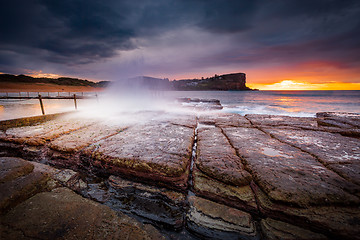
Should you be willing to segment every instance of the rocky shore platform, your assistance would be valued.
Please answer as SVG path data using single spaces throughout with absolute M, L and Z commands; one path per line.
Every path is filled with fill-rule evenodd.
M 217 111 L 196 113 L 148 112 L 127 113 L 104 120 L 100 118 L 86 118 L 78 113 L 67 114 L 35 120 L 24 119 L 10 122 L 0 122 L 0 239 L 244 239 L 248 240 L 265 239 L 360 239 L 360 115 L 347 113 L 319 113 L 314 118 L 262 115 L 239 115 Z

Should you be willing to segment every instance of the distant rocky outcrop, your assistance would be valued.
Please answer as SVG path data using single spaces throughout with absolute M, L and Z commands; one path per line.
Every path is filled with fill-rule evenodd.
M 214 77 L 197 79 L 175 80 L 172 83 L 174 89 L 177 90 L 252 90 L 246 86 L 246 73 L 230 73 L 232 74 L 216 75 Z
M 142 76 L 131 78 L 125 81 L 128 86 L 139 85 L 148 89 L 155 90 L 176 90 L 185 91 L 218 90 L 222 91 L 225 90 L 252 90 L 246 86 L 246 73 L 230 73 L 232 74 L 216 75 L 210 78 L 192 79 L 188 79 L 169 81 L 169 78 L 160 79 L 162 78 L 157 78 Z

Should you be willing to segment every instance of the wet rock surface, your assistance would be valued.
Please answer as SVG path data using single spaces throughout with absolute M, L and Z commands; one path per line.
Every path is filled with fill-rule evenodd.
M 93 120 L 72 118 L 70 115 L 65 117 L 61 117 L 55 120 L 51 120 L 43 123 L 34 125 L 15 128 L 10 128 L 5 131 L 6 136 L 1 138 L 0 140 L 4 140 L 17 143 L 24 143 L 30 145 L 44 145 L 48 141 L 56 138 L 62 135 L 79 129 L 93 123 Z
M 156 240 L 164 236 L 173 239 L 360 239 L 360 196 L 359 192 L 360 180 L 359 137 L 355 134 L 359 129 L 357 114 L 335 113 L 319 113 L 316 118 L 298 118 L 282 116 L 260 115 L 240 116 L 236 114 L 212 112 L 202 113 L 171 114 L 160 112 L 125 113 L 127 120 L 115 119 L 116 124 L 98 119 L 82 119 L 70 116 L 55 118 L 30 126 L 12 127 L 9 123 L 0 133 L 0 178 L 1 234 L 7 238 L 46 238 L 44 234 L 51 237 L 76 238 L 87 236 L 89 230 L 92 237 L 103 234 L 109 238 L 128 237 L 135 239 L 142 235 Z M 73 209 L 68 200 L 76 202 Z M 49 214 L 51 202 L 54 210 Z M 45 219 L 47 224 L 36 219 Z M 119 235 L 121 229 L 125 236 Z
M 73 152 L 78 151 L 86 147 L 91 144 L 116 134 L 122 131 L 128 127 L 123 125 L 123 127 L 110 124 L 102 123 L 97 123 L 79 130 L 62 136 L 58 138 L 51 142 L 50 147 L 52 149 L 65 152 Z

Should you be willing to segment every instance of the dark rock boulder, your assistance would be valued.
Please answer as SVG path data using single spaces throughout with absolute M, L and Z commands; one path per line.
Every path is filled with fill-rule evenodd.
M 275 220 L 270 218 L 266 218 L 261 220 L 261 225 L 262 231 L 267 239 L 270 240 L 280 240 L 278 239 L 287 240 L 324 240 L 328 239 L 327 237 L 321 234 L 310 231 L 287 223 Z
M 107 199 L 104 203 L 113 209 L 124 210 L 132 213 L 155 221 L 165 225 L 173 229 L 177 230 L 182 228 L 184 223 L 184 216 L 186 196 L 182 193 L 170 190 L 165 188 L 161 188 L 134 182 L 122 179 L 116 176 L 111 176 L 108 181 L 109 187 L 109 191 Z
M 58 188 L 48 192 L 40 193 L 22 203 L 13 209 L 1 219 L 1 224 L 7 226 L 1 229 L 1 236 L 5 239 L 14 239 L 19 236 L 19 230 L 26 238 L 47 239 L 164 239 L 162 235 L 152 227 L 143 225 L 137 221 L 123 214 L 114 212 L 108 207 L 81 197 L 70 190 L 66 188 Z
M 50 179 L 48 174 L 43 172 L 37 171 L 33 171 L 34 167 L 28 162 L 19 158 L 3 157 L 0 160 L 1 172 L 0 195 L 0 214 L 7 212 L 11 208 L 17 205 L 23 201 L 39 192 L 46 190 L 48 186 L 47 184 Z

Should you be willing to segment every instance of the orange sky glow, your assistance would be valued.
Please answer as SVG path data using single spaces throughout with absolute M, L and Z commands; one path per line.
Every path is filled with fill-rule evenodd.
M 247 75 L 247 87 L 263 90 L 360 90 L 360 69 L 344 66 L 340 63 L 333 61 L 313 61 L 290 66 L 256 66 L 252 68 L 240 70 L 236 69 L 229 69 L 223 70 L 217 69 L 217 75 L 236 72 L 245 72 Z M 62 76 L 54 73 L 45 73 L 41 70 L 37 71 L 32 71 L 28 70 L 27 74 L 33 77 L 39 77 L 58 78 Z M 209 77 L 215 75 L 211 73 L 205 74 L 200 73 L 192 74 L 190 72 L 189 76 L 183 75 L 178 75 L 176 79 Z M 81 77 L 75 76 L 78 78 L 87 79 L 93 81 L 108 80 L 106 79 L 94 79 L 88 76 Z
M 28 73 L 27 74 L 32 77 L 37 78 L 57 78 L 61 77 L 60 75 L 51 73 L 45 73 L 41 70 L 37 71 L 27 70 Z
M 256 88 L 262 90 L 360 90 L 360 69 L 349 68 L 335 62 L 308 62 L 289 67 L 270 68 L 258 69 L 251 69 L 245 73 L 247 73 L 247 85 L 252 88 Z
M 278 82 L 270 84 L 247 84 L 247 86 L 254 89 L 267 90 L 360 90 L 360 83 L 344 83 L 340 82 L 324 83 L 317 83 L 301 82 L 293 80 L 283 80 L 280 82 Z

